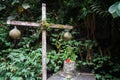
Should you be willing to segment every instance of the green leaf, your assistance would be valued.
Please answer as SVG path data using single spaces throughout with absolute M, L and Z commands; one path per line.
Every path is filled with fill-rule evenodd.
M 120 2 L 117 2 L 115 3 L 109 7 L 108 11 L 112 14 L 113 13 L 116 11 L 116 8 L 119 3 Z
M 0 3 L 0 11 L 6 8 L 6 6 L 5 5 L 1 5 Z
M 98 79 L 102 78 L 101 77 L 101 75 L 97 74 L 94 76 Z
M 118 10 L 120 10 L 120 1 L 117 7 L 118 7 Z
M 16 16 L 10 16 L 6 19 L 11 20 L 15 19 Z
M 115 13 L 117 6 L 119 3 L 120 2 L 117 2 L 115 3 L 109 7 L 108 11 L 112 14 Z
M 115 12 L 113 13 L 112 14 L 113 19 L 114 18 L 118 17 L 117 13 Z
M 22 6 L 25 10 L 26 9 L 30 8 L 30 5 L 27 3 L 23 3 Z
M 21 77 L 12 77 L 11 80 L 23 80 L 23 78 Z
M 119 17 L 120 15 L 120 1 L 118 5 L 117 4 L 116 13 Z
M 120 16 L 120 2 L 117 2 L 115 3 L 109 7 L 108 11 L 112 14 L 113 18 L 115 18 L 119 16 Z
M 120 15 L 120 11 L 117 7 L 116 12 L 116 13 L 119 17 Z
M 14 3 L 19 3 L 19 0 L 13 0 L 12 5 L 16 4 Z

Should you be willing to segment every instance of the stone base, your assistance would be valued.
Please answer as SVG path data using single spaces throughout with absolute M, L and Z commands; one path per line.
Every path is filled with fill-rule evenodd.
M 95 76 L 93 74 L 87 73 L 80 73 L 76 72 L 75 66 L 76 68 L 76 66 L 74 61 L 68 61 L 70 62 L 64 61 L 63 71 L 60 71 L 52 76 L 53 77 L 48 78 L 48 80 L 95 80 Z
M 87 73 L 77 73 L 69 74 L 62 72 L 64 71 L 59 71 L 59 72 L 55 74 L 51 77 L 46 80 L 95 80 L 95 76 L 93 74 Z

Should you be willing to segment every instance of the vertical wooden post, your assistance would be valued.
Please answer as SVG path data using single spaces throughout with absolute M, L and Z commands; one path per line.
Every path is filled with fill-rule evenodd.
M 46 53 L 46 29 L 45 31 L 44 27 L 42 27 L 42 80 L 47 80 L 47 76 L 46 63 L 46 58 L 47 60 L 46 56 L 47 58 Z M 45 22 L 46 20 L 46 4 L 44 3 L 42 3 L 42 22 Z

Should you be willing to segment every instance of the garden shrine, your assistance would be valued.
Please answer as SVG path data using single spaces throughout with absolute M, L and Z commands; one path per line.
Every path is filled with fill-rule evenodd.
M 27 26 L 40 27 L 42 30 L 42 80 L 95 80 L 95 78 L 93 74 L 81 73 L 76 72 L 75 69 L 75 62 L 72 62 L 72 61 L 68 63 L 64 61 L 64 64 L 63 71 L 60 71 L 51 77 L 47 79 L 47 72 L 46 67 L 47 69 L 46 62 L 46 58 L 47 60 L 46 55 L 46 29 L 47 27 L 54 28 L 67 29 L 69 30 L 73 28 L 73 27 L 68 25 L 54 24 L 50 24 L 46 22 L 46 4 L 44 3 L 42 3 L 42 22 L 40 23 L 30 22 L 16 21 L 12 21 L 8 20 L 7 23 L 8 24 L 16 26 L 18 25 L 21 26 Z

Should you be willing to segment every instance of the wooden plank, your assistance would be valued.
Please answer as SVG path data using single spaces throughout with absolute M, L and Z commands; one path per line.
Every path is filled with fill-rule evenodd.
M 47 70 L 46 65 L 46 58 L 47 60 L 46 51 L 46 44 L 47 46 L 46 41 L 46 30 L 44 28 L 42 31 L 42 80 L 46 80 L 47 78 L 47 72 L 46 68 Z
M 7 20 L 7 24 L 15 25 L 26 26 L 34 26 L 38 27 L 42 25 L 40 23 L 30 22 L 17 21 L 13 21 Z
M 35 27 L 33 26 L 37 27 L 41 27 L 41 23 L 29 22 L 17 21 L 12 21 L 8 20 L 7 23 L 8 24 L 14 25 L 25 26 L 32 26 Z M 50 29 L 51 28 L 55 28 L 66 29 L 73 29 L 73 26 L 66 25 L 56 24 L 50 23 L 52 24 L 49 24 Z
M 42 26 L 42 80 L 47 80 L 47 71 L 46 62 L 47 58 L 46 53 L 46 31 Z M 46 4 L 44 2 L 42 5 L 42 22 L 45 21 L 46 21 Z
M 50 24 L 50 28 L 54 28 L 67 29 L 73 29 L 73 26 L 66 25 L 56 24 Z

